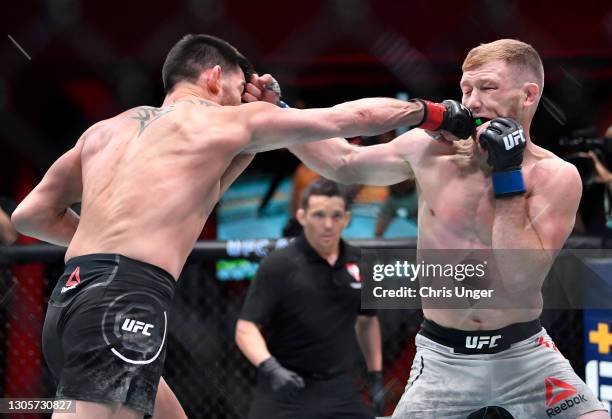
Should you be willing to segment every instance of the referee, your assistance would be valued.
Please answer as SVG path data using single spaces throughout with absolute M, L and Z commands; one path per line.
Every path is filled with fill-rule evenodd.
M 236 327 L 236 343 L 245 356 L 258 368 L 258 381 L 248 419 L 263 419 L 372 418 L 372 412 L 363 403 L 351 371 L 354 367 L 355 337 L 359 343 L 368 367 L 368 389 L 376 415 L 384 413 L 384 400 L 380 327 L 375 311 L 360 310 L 360 278 L 358 266 L 359 251 L 339 238 L 350 219 L 347 200 L 337 184 L 325 179 L 318 179 L 305 190 L 296 218 L 303 227 L 303 233 L 285 248 L 274 252 L 264 259 L 250 288 Z

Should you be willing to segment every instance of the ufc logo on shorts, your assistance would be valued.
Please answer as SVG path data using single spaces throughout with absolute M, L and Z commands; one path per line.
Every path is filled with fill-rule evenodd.
M 504 137 L 503 138 L 504 145 L 506 150 L 510 150 L 520 143 L 524 143 L 527 141 L 524 137 L 524 133 L 522 128 L 519 129 L 509 134 Z
M 470 349 L 482 349 L 486 344 L 488 348 L 492 348 L 497 347 L 496 341 L 500 339 L 502 335 L 496 335 L 492 336 L 470 336 L 466 337 L 466 341 L 465 346 Z
M 154 328 L 154 325 L 126 318 L 123 324 L 121 329 L 128 332 L 136 333 L 140 333 L 146 336 L 152 336 L 148 331 L 150 328 Z

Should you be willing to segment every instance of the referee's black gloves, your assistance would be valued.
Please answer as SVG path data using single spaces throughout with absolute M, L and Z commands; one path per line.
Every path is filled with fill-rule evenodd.
M 258 368 L 260 374 L 262 374 L 268 381 L 273 391 L 279 395 L 281 399 L 286 400 L 295 397 L 299 391 L 303 389 L 305 385 L 303 379 L 296 373 L 283 367 L 274 357 L 270 357 L 261 363 Z
M 382 371 L 369 371 L 367 377 L 367 383 L 368 391 L 372 404 L 372 408 L 374 412 L 377 416 L 384 414 L 386 408 L 385 397 L 385 391 Z

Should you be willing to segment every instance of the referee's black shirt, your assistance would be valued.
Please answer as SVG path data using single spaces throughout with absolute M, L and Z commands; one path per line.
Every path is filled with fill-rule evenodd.
M 275 251 L 263 260 L 249 289 L 240 318 L 260 325 L 270 353 L 285 367 L 306 375 L 313 374 L 332 375 L 353 369 L 356 349 L 355 324 L 357 315 L 376 315 L 374 310 L 360 310 L 360 290 L 361 284 L 358 267 L 359 250 L 341 240 L 340 253 L 333 267 L 313 249 L 302 234 L 285 248 Z

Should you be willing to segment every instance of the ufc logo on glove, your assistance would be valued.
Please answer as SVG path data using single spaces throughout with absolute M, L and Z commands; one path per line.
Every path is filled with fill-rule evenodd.
M 503 140 L 506 150 L 510 150 L 521 143 L 526 143 L 526 139 L 525 139 L 523 130 L 521 127 L 520 129 L 509 134 L 503 137 Z

